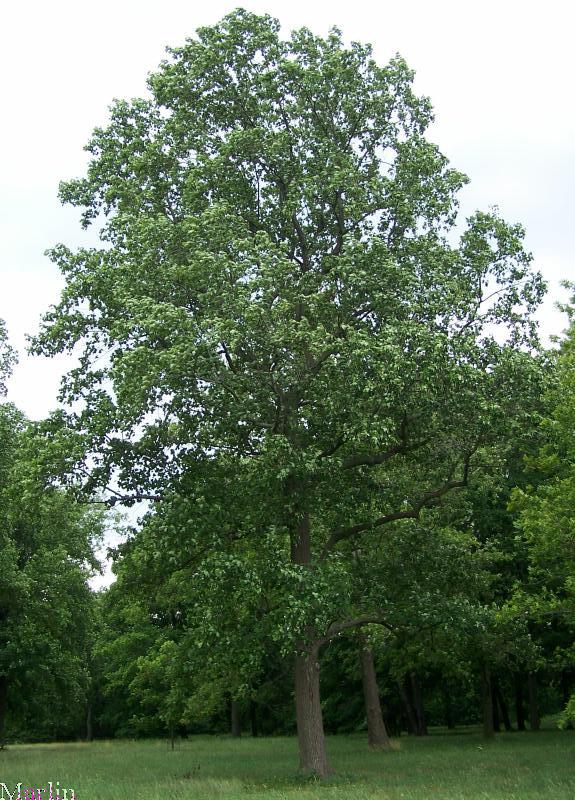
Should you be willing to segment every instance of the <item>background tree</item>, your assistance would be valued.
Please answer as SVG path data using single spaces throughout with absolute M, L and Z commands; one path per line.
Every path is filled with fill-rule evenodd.
M 6 328 L 4 321 L 0 319 L 0 396 L 3 396 L 6 392 L 5 382 L 11 371 L 12 367 L 16 360 L 14 350 L 9 346 Z
M 575 626 L 575 513 L 575 378 L 575 320 L 573 308 L 568 306 L 569 327 L 558 351 L 556 381 L 548 391 L 546 400 L 550 411 L 542 425 L 545 441 L 537 455 L 528 458 L 528 475 L 536 477 L 530 484 L 517 487 L 512 495 L 512 509 L 518 512 L 517 526 L 527 559 L 527 577 L 516 597 L 517 606 L 532 618 L 548 648 L 561 676 L 562 692 L 565 700 L 572 685 L 573 641 Z M 567 707 L 566 719 L 575 720 L 573 709 L 575 704 L 572 698 Z
M 0 736 L 37 739 L 76 735 L 82 727 L 85 718 L 88 681 L 88 655 L 92 633 L 92 597 L 87 581 L 97 567 L 92 548 L 103 534 L 104 521 L 101 513 L 76 503 L 66 492 L 46 482 L 38 457 L 43 443 L 35 428 L 9 403 L 0 407 Z
M 529 315 L 541 298 L 542 284 L 522 246 L 522 229 L 492 214 L 475 213 L 456 245 L 450 237 L 457 214 L 456 194 L 466 180 L 423 135 L 432 118 L 430 102 L 411 91 L 412 73 L 400 57 L 379 68 L 366 45 L 345 45 L 336 29 L 324 40 L 303 29 L 282 41 L 277 20 L 237 11 L 176 49 L 149 80 L 150 98 L 113 104 L 109 126 L 94 131 L 87 177 L 62 185 L 61 199 L 82 208 L 85 226 L 102 216 L 102 247 L 74 252 L 59 244 L 51 253 L 67 280 L 61 303 L 47 314 L 35 351 L 50 354 L 79 347 L 81 364 L 65 380 L 61 397 L 84 404 L 67 418 L 69 440 L 90 459 L 78 461 L 78 478 L 91 471 L 84 488 L 109 487 L 112 501 L 180 497 L 177 549 L 211 551 L 204 567 L 217 584 L 218 569 L 232 581 L 247 573 L 242 555 L 262 551 L 254 585 L 243 585 L 259 606 L 260 581 L 279 586 L 273 619 L 283 647 L 295 654 L 295 694 L 301 768 L 328 774 L 319 691 L 318 648 L 340 632 L 365 620 L 349 617 L 349 594 L 335 592 L 349 574 L 341 544 L 372 536 L 388 523 L 414 518 L 454 489 L 464 487 L 481 466 L 478 448 L 510 431 L 536 381 L 536 365 L 526 350 L 536 342 Z M 236 653 L 247 651 L 238 637 Z

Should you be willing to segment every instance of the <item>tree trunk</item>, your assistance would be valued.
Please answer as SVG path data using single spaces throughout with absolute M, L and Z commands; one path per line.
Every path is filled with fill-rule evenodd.
M 252 737 L 257 738 L 259 735 L 258 721 L 257 708 L 256 701 L 250 700 L 250 721 Z
M 300 763 L 300 769 L 305 772 L 311 772 L 322 778 L 327 777 L 330 773 L 325 746 L 325 740 L 320 695 L 320 669 L 317 646 L 308 646 L 304 652 L 297 655 L 295 665 L 295 694 L 297 727 Z
M 417 735 L 417 720 L 411 697 L 411 689 L 408 678 L 406 677 L 399 687 L 401 696 L 404 706 L 407 724 L 407 730 L 410 735 Z
M 483 733 L 485 738 L 493 738 L 495 734 L 494 725 L 491 677 L 489 668 L 483 664 L 482 671 L 483 723 Z
M 453 712 L 453 707 L 450 694 L 448 688 L 444 687 L 443 690 L 443 702 L 444 718 L 444 722 L 448 730 L 452 730 L 456 728 Z
M 241 737 L 241 726 L 239 708 L 238 702 L 232 698 L 230 705 L 230 723 L 231 733 L 232 737 L 237 738 Z
M 497 699 L 495 689 L 495 679 L 492 678 L 491 683 L 491 689 L 492 711 L 494 733 L 500 733 L 500 726 L 499 709 L 497 703 Z
M 90 743 L 93 739 L 92 713 L 92 706 L 89 701 L 87 705 L 86 718 L 86 741 Z
M 518 731 L 526 731 L 525 718 L 524 697 L 522 676 L 518 672 L 515 676 L 515 702 L 517 726 Z
M 501 716 L 506 731 L 509 732 L 513 730 L 509 715 L 508 707 L 498 682 L 496 682 L 493 687 L 494 691 L 494 697 L 501 712 Z
M 360 637 L 360 654 L 362 674 L 362 680 L 368 728 L 368 740 L 369 746 L 375 749 L 391 749 L 391 744 L 382 714 L 378 687 L 373 655 L 371 650 L 363 637 Z
M 0 747 L 4 746 L 6 712 L 8 688 L 8 680 L 6 676 L 0 676 Z
M 413 703 L 416 719 L 416 734 L 419 736 L 425 736 L 428 732 L 425 717 L 423 701 L 420 682 L 415 672 L 410 673 L 410 680 L 412 691 Z
M 536 673 L 531 670 L 528 674 L 528 685 L 529 705 L 530 727 L 531 730 L 536 731 L 540 730 L 540 717 L 538 705 L 538 698 Z
M 303 772 L 312 773 L 321 778 L 327 777 L 330 773 L 326 750 L 320 695 L 320 678 L 319 647 L 314 643 L 314 630 L 307 630 L 306 642 L 300 643 L 295 662 L 295 699 L 300 768 Z M 292 563 L 310 568 L 312 563 L 310 518 L 308 512 L 302 512 L 296 524 L 290 533 L 291 559 Z M 290 492 L 295 488 L 292 482 Z

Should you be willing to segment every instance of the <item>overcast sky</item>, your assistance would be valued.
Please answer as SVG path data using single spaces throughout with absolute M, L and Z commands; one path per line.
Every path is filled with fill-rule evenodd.
M 575 277 L 573 250 L 573 195 L 575 184 L 575 116 L 573 98 L 573 15 L 571 2 L 548 2 L 415 0 L 391 3 L 286 1 L 243 2 L 245 9 L 277 15 L 286 31 L 304 25 L 321 35 L 336 24 L 348 39 L 373 42 L 376 58 L 382 63 L 399 51 L 416 71 L 416 90 L 432 97 L 437 121 L 429 134 L 454 164 L 472 178 L 462 195 L 463 213 L 496 204 L 507 221 L 520 221 L 527 227 L 527 245 L 550 284 L 550 295 L 540 318 L 544 334 L 560 333 L 565 321 L 552 305 L 560 297 L 559 280 Z M 50 361 L 24 356 L 25 333 L 35 332 L 41 312 L 57 300 L 61 284 L 57 271 L 42 253 L 56 242 L 78 245 L 89 240 L 79 227 L 77 211 L 59 206 L 56 195 L 59 180 L 82 175 L 87 160 L 82 148 L 95 125 L 106 123 L 108 105 L 114 97 L 132 97 L 144 94 L 146 76 L 162 59 L 166 45 L 178 45 L 200 25 L 214 23 L 237 4 L 213 0 L 207 5 L 177 0 L 100 0 L 94 3 L 58 0 L 3 3 L 0 15 L 0 59 L 2 123 L 0 130 L 0 316 L 6 320 L 12 342 L 22 354 L 9 386 L 9 398 L 32 418 L 40 418 L 55 406 L 59 377 L 66 364 L 63 359 Z

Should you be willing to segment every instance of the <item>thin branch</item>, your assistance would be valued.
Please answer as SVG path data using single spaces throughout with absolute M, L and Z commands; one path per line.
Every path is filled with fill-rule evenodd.
M 107 490 L 112 492 L 114 496 L 110 498 L 100 501 L 94 501 L 92 502 L 100 503 L 108 507 L 112 507 L 117 504 L 130 503 L 145 501 L 160 502 L 165 499 L 165 495 L 159 495 L 143 493 L 140 493 L 132 495 L 122 495 L 107 487 Z
M 399 454 L 404 454 L 423 445 L 427 441 L 418 442 L 408 447 L 407 434 L 407 427 L 408 421 L 407 414 L 404 413 L 400 426 L 398 437 L 400 441 L 393 445 L 385 451 L 374 454 L 370 454 L 362 453 L 351 456 L 343 460 L 342 467 L 345 470 L 361 466 L 374 466 L 382 464 Z
M 408 519 L 418 519 L 423 509 L 438 504 L 443 496 L 454 489 L 466 487 L 468 483 L 469 465 L 471 454 L 466 457 L 464 464 L 463 475 L 461 479 L 447 481 L 441 486 L 436 489 L 427 492 L 408 509 L 389 513 L 370 521 L 362 522 L 347 528 L 336 529 L 329 538 L 322 552 L 320 560 L 324 560 L 327 556 L 340 541 L 348 540 L 361 533 L 397 521 Z
M 292 216 L 292 222 L 294 226 L 299 244 L 301 255 L 302 266 L 305 271 L 309 269 L 308 249 L 305 234 L 295 211 Z
M 223 355 L 226 362 L 229 368 L 232 372 L 237 373 L 237 368 L 233 361 L 229 352 L 224 342 L 221 342 L 222 351 L 219 351 L 221 355 Z
M 342 194 L 341 190 L 336 190 L 336 199 L 333 208 L 335 214 L 337 225 L 337 241 L 329 255 L 337 256 L 342 252 L 345 233 L 345 226 L 344 211 L 342 201 Z

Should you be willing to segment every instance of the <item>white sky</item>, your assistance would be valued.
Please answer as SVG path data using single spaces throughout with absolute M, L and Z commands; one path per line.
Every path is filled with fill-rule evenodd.
M 521 221 L 527 228 L 527 246 L 535 254 L 535 263 L 550 282 L 550 297 L 540 318 L 544 334 L 560 333 L 565 322 L 552 303 L 567 294 L 559 289 L 559 279 L 575 277 L 571 244 L 575 169 L 575 114 L 573 100 L 573 4 L 552 0 L 546 2 L 418 0 L 391 3 L 286 1 L 246 2 L 243 7 L 279 17 L 285 30 L 304 25 L 323 35 L 332 24 L 342 28 L 345 38 L 373 42 L 380 63 L 399 51 L 416 71 L 416 90 L 431 96 L 438 119 L 430 134 L 454 165 L 473 179 L 462 195 L 464 213 L 496 203 L 507 221 Z M 178 45 L 200 25 L 215 23 L 236 4 L 214 0 L 206 6 L 179 0 L 99 0 L 95 3 L 63 0 L 12 1 L 3 3 L 0 12 L 0 66 L 3 119 L 0 130 L 0 316 L 6 320 L 12 342 L 21 352 L 21 361 L 9 383 L 9 398 L 32 418 L 40 418 L 55 406 L 58 381 L 67 361 L 31 358 L 24 355 L 24 335 L 36 329 L 40 313 L 57 300 L 61 282 L 55 269 L 42 252 L 60 240 L 72 246 L 89 240 L 90 235 L 81 231 L 76 210 L 60 207 L 56 195 L 59 180 L 82 175 L 87 158 L 82 149 L 94 126 L 106 122 L 107 108 L 113 97 L 133 97 L 144 93 L 146 74 L 157 67 L 167 45 Z

